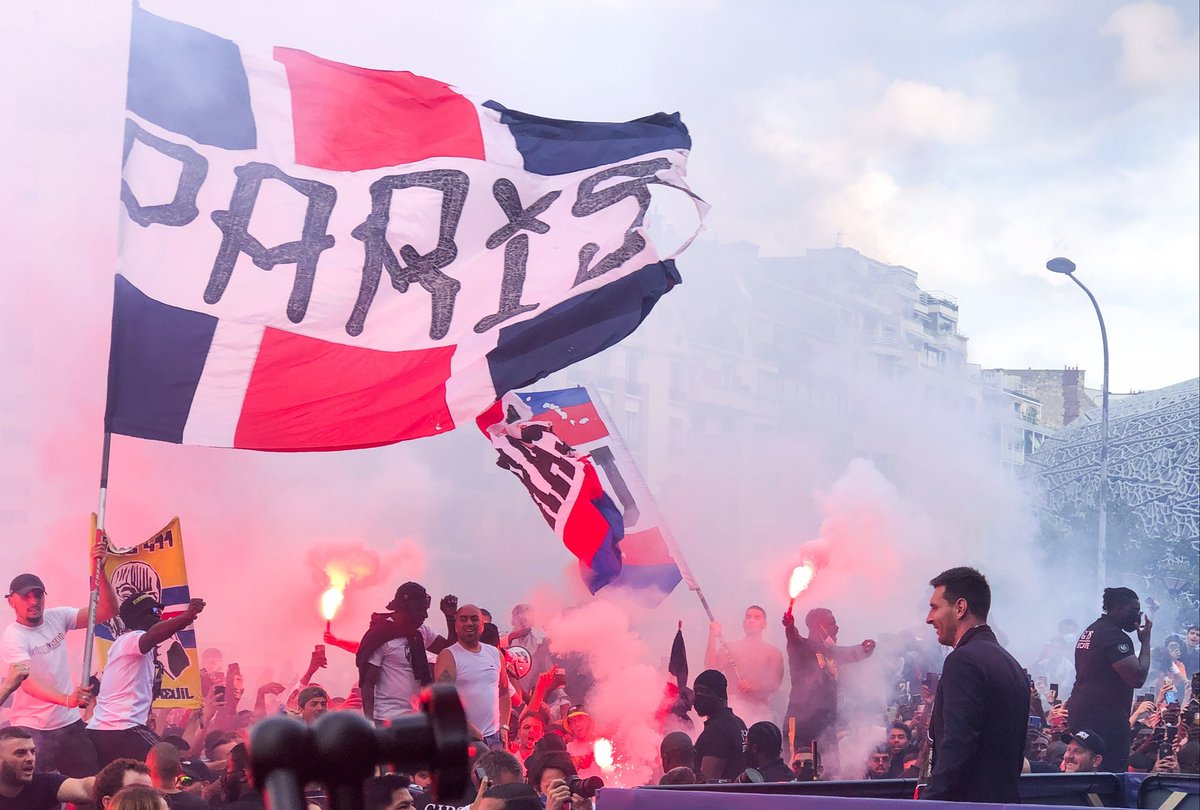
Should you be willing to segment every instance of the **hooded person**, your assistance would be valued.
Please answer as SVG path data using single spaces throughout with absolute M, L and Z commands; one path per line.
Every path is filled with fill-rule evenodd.
M 704 728 L 695 743 L 695 772 L 701 781 L 731 780 L 737 777 L 746 767 L 747 726 L 728 706 L 728 683 L 724 674 L 717 670 L 709 669 L 696 676 L 693 686 L 695 695 L 694 708 L 699 715 L 705 718 Z

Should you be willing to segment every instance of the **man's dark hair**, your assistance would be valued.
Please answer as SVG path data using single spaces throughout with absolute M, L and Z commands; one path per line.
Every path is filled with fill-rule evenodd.
M 766 618 L 766 612 L 764 608 L 756 604 L 751 604 L 753 605 L 748 606 L 747 611 L 752 610 L 756 610 L 760 612 Z
M 27 728 L 20 726 L 8 726 L 10 727 L 0 728 L 0 741 L 11 739 L 32 739 L 32 734 Z
M 751 725 L 747 732 L 746 743 L 748 748 L 753 743 L 759 754 L 772 759 L 779 757 L 782 749 L 783 736 L 781 731 L 775 724 L 768 721 L 761 721 Z
M 913 736 L 913 731 L 909 726 L 902 722 L 897 721 L 891 724 L 890 729 L 895 729 L 902 730 L 905 734 L 907 739 L 911 741 Z
M 149 776 L 149 769 L 144 762 L 130 758 L 120 758 L 111 762 L 100 770 L 95 777 L 92 796 L 92 803 L 97 809 L 103 806 L 102 800 L 105 796 L 110 798 L 122 788 L 126 772 L 131 770 Z
M 1131 589 L 1126 587 L 1117 587 L 1115 588 L 1105 588 L 1102 597 L 1102 610 L 1106 612 L 1116 609 L 1135 601 L 1140 601 L 1137 593 Z
M 1193 630 L 1200 630 L 1200 625 L 1190 624 L 1185 628 L 1185 632 L 1190 632 Z
M 559 770 L 569 777 L 577 775 L 577 771 L 570 756 L 565 752 L 550 751 L 545 753 L 532 756 L 526 761 L 528 772 L 527 783 L 537 790 L 540 786 L 544 771 L 551 768 Z
M 502 774 L 507 773 L 519 780 L 523 777 L 523 768 L 520 761 L 508 751 L 490 750 L 478 756 L 474 763 L 474 767 L 482 768 L 490 781 L 494 784 L 499 782 Z
M 991 591 L 986 579 L 978 570 L 970 567 L 956 567 L 943 571 L 929 582 L 935 588 L 944 586 L 944 595 L 947 603 L 953 603 L 960 599 L 964 599 L 971 614 L 980 619 L 986 621 L 991 606 Z
M 215 730 L 210 732 L 205 736 L 204 747 L 205 759 L 211 762 L 215 756 L 215 750 L 218 746 L 237 741 L 241 738 L 236 732 L 228 731 Z
M 695 761 L 695 751 L 693 742 L 687 734 L 681 731 L 675 731 L 667 734 L 660 743 L 660 756 L 662 760 L 664 771 L 669 771 L 676 767 L 685 766 L 691 766 Z
M 400 774 L 386 774 L 369 778 L 363 783 L 364 793 L 365 810 L 381 810 L 389 805 L 396 790 L 410 788 L 411 782 L 407 776 Z

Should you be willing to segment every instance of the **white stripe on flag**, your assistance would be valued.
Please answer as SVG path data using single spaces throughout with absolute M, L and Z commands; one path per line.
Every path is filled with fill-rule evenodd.
M 232 447 L 243 402 L 264 331 L 262 325 L 246 325 L 220 319 L 215 331 L 210 349 L 197 387 L 183 435 L 183 443 L 219 447 Z

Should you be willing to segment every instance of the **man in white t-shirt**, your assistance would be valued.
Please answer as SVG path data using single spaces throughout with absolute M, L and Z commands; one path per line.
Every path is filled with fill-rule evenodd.
M 440 652 L 437 658 L 435 680 L 455 685 L 469 723 L 476 728 L 489 748 L 507 749 L 511 700 L 508 675 L 498 648 L 480 641 L 483 625 L 481 611 L 475 605 L 464 605 L 456 611 L 455 625 L 458 641 Z
M 145 759 L 150 749 L 162 740 L 146 726 L 155 693 L 155 656 L 157 646 L 192 624 L 206 604 L 200 599 L 191 599 L 183 612 L 167 620 L 161 618 L 162 606 L 151 594 L 140 594 L 123 602 L 118 613 L 127 630 L 116 639 L 110 648 L 95 709 L 86 729 L 101 767 L 119 758 Z
M 393 599 L 387 606 L 390 614 L 376 615 L 380 620 L 374 621 L 360 643 L 356 656 L 356 663 L 359 669 L 364 715 L 378 723 L 416 711 L 416 701 L 421 689 L 432 682 L 433 665 L 429 661 L 425 651 L 437 653 L 452 643 L 425 625 L 432 599 L 424 587 L 414 582 L 406 582 L 398 588 Z M 449 623 L 457 607 L 457 598 L 450 595 L 443 598 L 441 608 Z
M 12 579 L 7 598 L 17 620 L 0 634 L 0 657 L 8 666 L 21 663 L 28 665 L 29 675 L 13 695 L 10 723 L 30 730 L 37 751 L 36 766 L 39 772 L 57 771 L 72 778 L 83 778 L 94 775 L 98 769 L 95 753 L 86 735 L 79 708 L 85 706 L 93 697 L 89 687 L 77 685 L 72 676 L 67 654 L 66 633 L 88 627 L 88 608 L 45 608 L 46 587 L 38 576 L 26 572 Z M 116 596 L 104 570 L 107 548 L 106 538 L 92 548 L 92 566 L 99 564 L 101 572 L 96 623 L 108 621 L 116 612 Z

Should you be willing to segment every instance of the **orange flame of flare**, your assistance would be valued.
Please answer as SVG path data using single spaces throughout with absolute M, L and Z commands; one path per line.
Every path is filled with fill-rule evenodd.
M 596 763 L 601 770 L 607 773 L 613 772 L 614 766 L 614 751 L 613 744 L 610 740 L 603 738 L 599 738 L 594 741 L 593 750 L 594 758 Z
M 789 598 L 794 599 L 808 588 L 815 576 L 816 570 L 813 563 L 806 561 L 793 569 L 788 585 Z
M 331 621 L 339 610 L 343 602 L 345 589 L 348 583 L 349 577 L 345 572 L 329 567 L 326 571 L 331 585 L 320 597 L 321 611 L 323 618 L 327 621 Z

